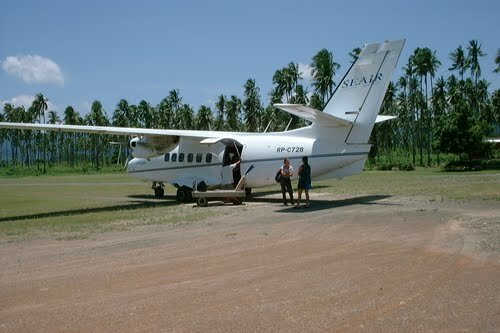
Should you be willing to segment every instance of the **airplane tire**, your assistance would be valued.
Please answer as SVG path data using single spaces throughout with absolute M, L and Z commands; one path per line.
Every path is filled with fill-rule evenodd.
M 176 197 L 178 202 L 182 203 L 186 203 L 191 201 L 192 199 L 192 193 L 190 189 L 180 188 L 177 191 Z
M 200 198 L 197 199 L 197 205 L 201 207 L 206 207 L 208 204 L 208 200 L 205 198 L 200 197 Z
M 157 186 L 156 188 L 155 186 L 154 193 L 155 193 L 155 197 L 160 198 L 164 196 L 164 190 L 161 186 Z

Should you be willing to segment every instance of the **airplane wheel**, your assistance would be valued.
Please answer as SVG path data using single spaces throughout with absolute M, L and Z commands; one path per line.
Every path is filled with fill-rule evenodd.
M 177 191 L 176 197 L 178 202 L 184 202 L 185 198 L 185 191 L 183 189 L 179 188 Z
M 192 199 L 192 194 L 190 189 L 179 188 L 177 191 L 177 196 L 176 194 L 177 201 L 183 203 L 190 202 Z
M 206 198 L 201 198 L 201 197 L 197 199 L 197 205 L 201 207 L 206 207 L 208 204 L 208 202 Z
M 155 197 L 160 198 L 164 196 L 164 189 L 160 186 L 158 186 L 154 188 Z
M 241 205 L 243 203 L 243 199 L 241 198 L 233 198 L 232 201 L 233 205 Z

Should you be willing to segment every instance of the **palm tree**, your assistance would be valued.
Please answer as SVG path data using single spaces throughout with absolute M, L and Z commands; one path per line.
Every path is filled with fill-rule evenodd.
M 168 101 L 171 108 L 173 115 L 173 119 L 174 117 L 172 124 L 174 128 L 180 128 L 178 122 L 179 124 L 178 115 L 179 109 L 181 108 L 182 104 L 182 98 L 180 95 L 179 90 L 175 89 L 170 91 L 167 97 L 167 101 Z
M 78 112 L 76 112 L 72 106 L 69 106 L 65 109 L 64 114 L 64 118 L 63 120 L 65 124 L 70 125 L 77 125 L 81 123 L 80 118 Z M 70 133 L 70 140 L 68 146 L 68 152 L 67 156 L 71 157 L 70 158 L 70 166 L 74 166 L 75 162 L 76 150 L 77 133 Z
M 194 121 L 194 112 L 192 108 L 192 107 L 187 104 L 183 104 L 183 106 L 178 109 L 177 121 L 177 125 L 179 129 L 193 129 Z
M 358 59 L 360 52 L 361 54 L 362 49 L 358 47 L 355 47 L 349 54 L 349 55 L 351 58 L 350 62 L 353 63 Z
M 211 130 L 212 120 L 212 112 L 210 108 L 204 105 L 202 105 L 198 111 L 195 122 L 196 124 L 196 129 L 201 130 Z
M 316 92 L 321 96 L 322 100 L 323 106 L 328 98 L 329 99 L 333 92 L 333 87 L 336 85 L 333 79 L 337 71 L 341 66 L 333 60 L 333 54 L 326 49 L 322 49 L 313 57 L 313 61 L 311 65 L 312 69 L 312 73 L 313 77 L 312 84 Z
M 497 68 L 493 71 L 496 73 L 500 73 L 500 49 L 497 49 L 497 53 L 495 59 L 495 63 L 497 66 Z
M 227 124 L 228 130 L 231 131 L 239 131 L 241 127 L 240 124 L 240 115 L 242 107 L 242 102 L 237 96 L 233 95 L 232 95 L 230 99 L 226 102 Z
M 215 107 L 217 111 L 216 120 L 215 119 L 214 129 L 217 130 L 222 130 L 224 126 L 224 120 L 226 104 L 226 98 L 225 96 L 221 94 L 218 98 L 217 102 L 215 103 Z
M 298 82 L 298 81 L 302 79 L 301 75 L 302 73 L 300 72 L 298 63 L 290 62 L 286 68 L 287 85 L 287 89 L 290 97 L 292 95 L 292 91 L 297 88 Z
M 130 127 L 130 117 L 130 108 L 127 100 L 123 99 L 121 99 L 118 103 L 114 111 L 112 119 L 113 126 L 122 127 Z
M 282 96 L 286 94 L 287 83 L 286 72 L 285 68 L 280 69 L 276 70 L 272 78 L 272 82 L 276 85 L 273 91 L 274 91 L 273 94 L 281 96 L 280 99 L 281 101 Z
M 479 62 L 479 58 L 485 56 L 485 55 L 481 49 L 481 44 L 476 40 L 471 40 L 467 48 L 468 52 L 468 58 L 471 71 L 471 76 L 473 76 L 475 80 L 475 84 L 477 85 L 478 80 L 481 75 L 481 68 Z
M 50 155 L 49 159 L 50 163 L 53 163 L 55 159 L 54 160 L 55 147 L 57 146 L 61 147 L 62 145 L 62 133 L 52 132 L 50 132 L 49 135 L 50 140 L 48 141 L 52 143 L 48 145 L 48 147 Z M 55 111 L 52 110 L 48 112 L 48 123 L 51 124 L 60 124 L 61 120 L 59 116 Z M 58 151 L 60 154 L 61 150 L 59 147 Z M 59 142 L 59 144 L 55 143 Z
M 250 78 L 246 82 L 244 86 L 244 91 L 245 99 L 243 102 L 243 106 L 245 113 L 245 120 L 248 132 L 254 132 L 259 130 L 261 105 L 259 91 L 261 90 L 255 85 L 255 80 Z
M 101 102 L 96 100 L 92 104 L 91 108 L 91 112 L 87 116 L 87 121 L 89 125 L 98 126 L 105 126 L 109 125 L 109 121 L 106 116 L 102 106 Z M 94 155 L 93 153 L 95 165 L 97 171 L 99 168 L 99 157 L 102 156 L 104 166 L 104 157 L 107 155 L 103 153 L 106 151 L 107 141 L 102 140 L 101 135 L 92 135 L 93 139 Z
M 2 161 L 3 144 L 5 140 L 7 137 L 7 131 L 4 129 L 0 129 L 0 161 Z M 5 119 L 4 115 L 1 112 L 0 114 L 0 122 L 3 122 Z
M 48 99 L 44 97 L 42 93 L 37 93 L 32 103 L 32 111 L 34 112 L 34 116 L 38 118 L 39 123 L 41 123 L 41 119 L 43 116 L 43 123 L 45 123 L 45 113 L 48 107 L 47 103 Z M 45 133 L 41 135 L 42 140 L 36 140 L 38 141 L 42 141 L 41 147 L 43 151 L 43 159 L 44 157 L 43 166 L 43 173 L 47 172 L 46 171 L 46 153 L 47 145 Z M 39 157 L 37 160 L 37 166 L 39 169 L 39 162 L 38 164 Z M 40 137 L 39 135 L 36 136 Z
M 460 76 L 462 81 L 464 80 L 463 76 L 466 70 L 470 67 L 469 62 L 463 50 L 461 45 L 459 45 L 459 46 L 456 50 L 451 53 L 449 58 L 452 62 L 452 66 L 447 70 L 453 71 L 451 70 L 458 70 Z

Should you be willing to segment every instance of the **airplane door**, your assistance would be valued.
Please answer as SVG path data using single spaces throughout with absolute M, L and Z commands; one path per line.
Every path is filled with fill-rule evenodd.
M 226 146 L 223 153 L 221 175 L 221 185 L 232 185 L 237 184 L 241 176 L 241 171 L 240 164 L 237 162 L 241 160 L 241 155 L 243 146 L 237 142 L 232 140 L 230 140 L 223 142 Z M 238 164 L 233 168 L 229 167 L 233 164 Z

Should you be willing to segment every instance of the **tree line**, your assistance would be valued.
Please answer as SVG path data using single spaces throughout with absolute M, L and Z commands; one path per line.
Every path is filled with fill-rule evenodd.
M 370 155 L 371 161 L 402 159 L 414 165 L 429 166 L 439 164 L 446 158 L 468 159 L 488 156 L 490 147 L 483 139 L 494 132 L 492 124 L 500 123 L 500 89 L 489 93 L 489 82 L 482 78 L 481 63 L 484 54 L 481 43 L 472 39 L 465 47 L 459 46 L 448 55 L 452 65 L 447 70 L 448 77 L 435 75 L 442 64 L 434 51 L 426 47 L 415 49 L 404 65 L 404 75 L 394 82 L 390 83 L 383 102 L 381 114 L 396 115 L 397 119 L 376 125 L 370 140 L 373 145 Z M 118 103 L 110 119 L 99 101 L 94 101 L 89 112 L 83 117 L 71 106 L 66 107 L 61 119 L 57 112 L 48 109 L 48 99 L 39 92 L 28 109 L 6 103 L 0 113 L 0 121 L 19 122 L 34 122 L 56 124 L 183 129 L 262 132 L 289 130 L 306 125 L 306 121 L 274 108 L 274 103 L 289 103 L 304 104 L 321 111 L 336 88 L 335 76 L 340 66 L 334 59 L 333 52 L 323 49 L 312 57 L 310 86 L 304 86 L 298 63 L 291 62 L 286 66 L 275 71 L 272 77 L 273 86 L 268 95 L 268 105 L 263 104 L 260 89 L 251 77 L 243 84 L 243 97 L 220 95 L 212 108 L 206 105 L 200 106 L 196 113 L 191 105 L 184 103 L 179 89 L 173 89 L 156 107 L 144 100 L 135 105 L 122 98 Z M 10 144 L 9 153 L 0 157 L 4 164 L 32 167 L 36 165 L 37 169 L 45 173 L 47 165 L 90 166 L 97 169 L 103 166 L 123 163 L 128 153 L 124 137 L 111 138 L 115 145 L 110 145 L 110 138 L 93 134 L 52 132 L 45 133 L 27 130 L 4 130 L 0 131 L 0 153 L 4 144 Z M 361 48 L 355 48 L 349 54 L 353 63 L 361 51 Z M 500 49 L 495 56 L 496 73 L 500 73 Z

